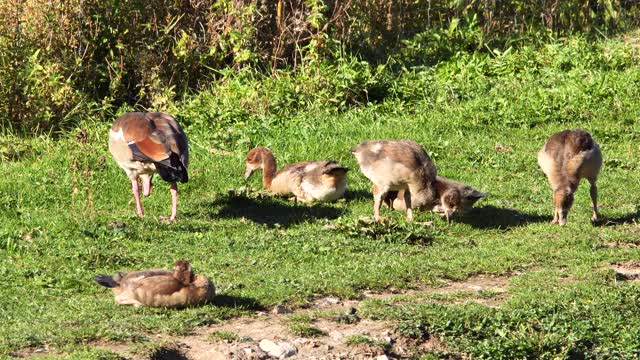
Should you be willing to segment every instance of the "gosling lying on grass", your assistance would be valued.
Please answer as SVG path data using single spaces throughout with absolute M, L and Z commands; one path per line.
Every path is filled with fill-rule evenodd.
M 246 165 L 245 179 L 249 178 L 253 172 L 259 169 L 263 171 L 262 179 L 264 188 L 274 194 L 286 196 L 293 195 L 293 200 L 302 202 L 321 201 L 335 201 L 344 195 L 347 185 L 347 173 L 349 169 L 334 161 L 314 161 L 300 162 L 288 165 L 276 173 L 276 161 L 271 151 L 264 147 L 256 147 L 248 153 L 245 161 Z
M 214 298 L 215 292 L 215 286 L 208 278 L 202 275 L 195 276 L 188 261 L 184 260 L 179 260 L 172 271 L 160 269 L 148 270 L 125 273 L 119 273 L 113 276 L 105 275 L 97 275 L 94 281 L 103 286 L 112 288 L 116 303 L 123 305 L 163 307 L 173 307 L 177 308 L 201 304 Z
M 573 130 L 566 130 L 553 134 L 538 153 L 537 157 L 538 163 L 547 177 L 553 191 L 554 216 L 551 223 L 565 225 L 568 213 L 573 203 L 574 195 L 582 178 L 586 178 L 590 184 L 590 194 L 593 206 L 591 221 L 597 221 L 599 217 L 597 205 L 597 190 L 596 181 L 603 162 L 602 155 L 598 145 L 588 132 L 577 129 Z
M 422 204 L 412 202 L 411 206 L 415 209 L 417 208 L 431 210 L 439 213 L 444 216 L 449 223 L 454 214 L 459 212 L 463 212 L 469 209 L 480 199 L 488 195 L 469 186 L 444 177 L 437 176 L 436 180 L 433 184 L 436 192 L 436 201 Z M 404 200 L 404 190 L 388 192 L 383 199 L 384 204 L 395 210 L 407 211 L 406 203 Z M 375 197 L 379 191 L 374 184 L 371 189 Z

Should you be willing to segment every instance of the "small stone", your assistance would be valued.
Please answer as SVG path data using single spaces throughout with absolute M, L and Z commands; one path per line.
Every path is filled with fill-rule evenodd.
M 282 356 L 281 354 L 280 358 L 286 358 L 297 354 L 297 348 L 293 345 L 287 342 L 284 342 L 279 344 L 280 347 L 282 351 Z
M 340 299 L 332 297 L 328 297 L 322 299 L 315 304 L 319 304 L 317 305 L 322 306 L 336 305 L 341 303 Z
M 388 343 L 391 344 L 393 343 L 393 338 L 389 336 L 385 336 L 384 338 L 383 336 L 383 340 Z
M 272 311 L 273 314 L 289 314 L 293 312 L 292 310 L 282 305 L 278 305 L 274 307 Z
M 337 331 L 334 331 L 329 334 L 332 339 L 336 341 L 339 341 L 344 338 L 345 335 L 341 332 Z
M 376 357 L 376 360 L 390 360 L 390 358 L 386 355 L 382 354 L 384 355 L 380 355 Z
M 272 356 L 279 357 L 281 349 L 280 349 L 279 345 L 272 341 L 270 340 L 264 339 L 259 342 L 259 348 L 268 353 Z
M 250 354 L 254 352 L 254 350 L 252 348 L 248 347 L 249 348 L 245 348 L 243 349 L 246 354 Z
M 277 344 L 273 341 L 266 339 L 262 339 L 259 344 L 260 349 L 261 349 L 270 355 L 270 356 L 282 359 L 295 355 L 297 352 L 297 348 L 290 343 L 284 342 Z

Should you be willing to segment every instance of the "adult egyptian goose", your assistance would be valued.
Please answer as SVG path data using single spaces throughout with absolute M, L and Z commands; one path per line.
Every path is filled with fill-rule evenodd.
M 172 207 L 171 215 L 168 220 L 176 220 L 178 195 L 177 181 L 188 182 L 188 175 L 187 170 L 189 159 L 188 140 L 181 127 L 173 117 L 165 113 L 151 113 L 133 112 L 124 114 L 116 120 L 111 127 L 109 139 L 109 148 L 113 157 L 120 167 L 124 169 L 131 182 L 138 216 L 144 215 L 140 199 L 138 184 L 138 177 L 142 180 L 144 196 L 148 196 L 151 192 L 153 174 L 158 173 L 163 180 L 171 183 Z
M 437 172 L 436 167 L 422 146 L 411 140 L 402 140 L 386 140 L 366 141 L 351 149 L 358 162 L 363 173 L 376 187 L 377 191 L 374 195 L 374 217 L 375 221 L 380 221 L 380 208 L 386 195 L 390 191 L 409 190 L 402 193 L 407 206 L 407 219 L 411 221 L 413 217 L 412 208 L 436 203 L 436 193 L 433 184 L 436 178 Z
M 593 210 L 591 221 L 597 221 L 599 217 L 597 205 L 597 188 L 596 183 L 603 161 L 601 152 L 599 147 L 588 132 L 577 129 L 573 130 L 566 130 L 553 134 L 537 154 L 538 163 L 547 177 L 553 191 L 554 216 L 552 222 L 556 224 L 565 225 L 568 213 L 573 203 L 575 193 L 582 178 L 586 178 L 590 184 L 590 195 L 592 200 Z
M 458 212 L 464 212 L 470 208 L 480 199 L 488 195 L 481 192 L 467 185 L 438 175 L 433 185 L 436 192 L 436 202 L 432 203 L 420 204 L 412 201 L 412 208 L 418 208 L 430 210 L 437 212 L 444 216 L 449 223 L 453 215 Z M 407 209 L 404 199 L 404 190 L 399 191 L 390 191 L 383 199 L 384 203 L 393 209 L 397 210 L 406 211 Z M 375 196 L 379 191 L 374 184 L 372 190 Z
M 276 173 L 276 161 L 271 151 L 264 147 L 256 147 L 248 153 L 245 161 L 246 165 L 245 179 L 249 178 L 255 170 L 262 169 L 263 173 L 262 181 L 264 188 L 277 195 L 289 196 L 294 194 L 294 200 L 303 202 L 318 201 L 333 201 L 343 196 L 347 186 L 347 168 L 334 161 L 314 161 L 300 162 L 288 165 Z
M 173 270 L 156 269 L 117 274 L 113 276 L 105 275 L 97 275 L 95 281 L 100 285 L 111 288 L 115 296 L 116 303 L 123 305 L 166 307 L 183 307 L 201 304 L 212 299 L 215 295 L 215 286 L 205 275 L 194 275 L 189 262 L 185 260 L 178 260 Z

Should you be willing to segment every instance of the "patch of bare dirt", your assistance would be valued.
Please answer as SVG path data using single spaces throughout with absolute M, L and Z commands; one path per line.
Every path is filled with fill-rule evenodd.
M 28 347 L 12 353 L 11 356 L 17 358 L 37 358 L 41 357 L 50 356 L 50 352 L 54 349 L 51 349 L 46 345 L 42 347 Z
M 616 278 L 620 280 L 627 280 L 636 281 L 640 280 L 640 262 L 636 261 L 631 262 L 623 263 L 618 263 L 612 264 L 611 268 L 616 272 Z
M 621 242 L 608 242 L 604 244 L 604 247 L 611 248 L 634 249 L 639 247 L 639 245 L 635 243 Z
M 462 298 L 460 302 L 474 302 L 489 306 L 496 307 L 500 305 L 507 297 L 507 293 L 508 283 L 511 277 L 507 276 L 481 275 L 483 274 L 468 278 L 464 281 L 451 281 L 445 282 L 439 287 L 422 287 L 406 291 L 365 292 L 366 297 L 382 299 L 388 299 L 396 295 L 418 296 L 431 294 L 448 295 L 456 293 L 470 293 L 473 295 L 481 295 L 487 292 L 497 293 L 497 296 L 488 297 L 480 296 L 473 296 Z

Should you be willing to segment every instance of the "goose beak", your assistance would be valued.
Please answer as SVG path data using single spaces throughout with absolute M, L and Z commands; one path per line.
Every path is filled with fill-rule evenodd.
M 254 170 L 250 168 L 247 168 L 244 175 L 245 180 L 249 179 L 249 178 L 252 174 Z

